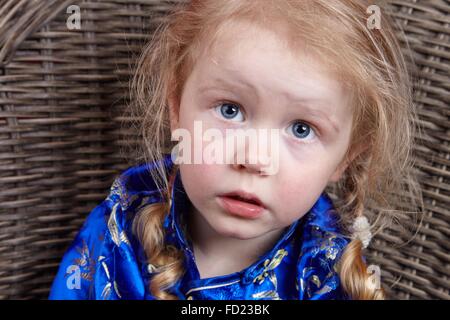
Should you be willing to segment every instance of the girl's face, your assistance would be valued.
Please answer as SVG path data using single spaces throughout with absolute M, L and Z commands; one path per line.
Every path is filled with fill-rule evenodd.
M 259 172 L 263 167 L 257 164 L 180 164 L 180 172 L 185 190 L 193 205 L 193 214 L 206 223 L 203 225 L 221 236 L 242 239 L 256 238 L 273 231 L 281 230 L 306 214 L 314 204 L 329 182 L 337 181 L 346 167 L 344 159 L 350 140 L 352 118 L 347 94 L 338 82 L 328 75 L 314 59 L 304 54 L 298 53 L 293 54 L 274 32 L 240 21 L 219 35 L 215 46 L 203 51 L 186 82 L 178 107 L 173 99 L 169 99 L 171 114 L 171 129 L 181 128 L 188 129 L 194 142 L 194 121 L 201 121 L 203 130 L 216 128 L 225 134 L 225 129 L 279 129 L 279 166 L 275 174 L 266 175 Z M 266 208 L 256 219 L 244 218 L 230 214 L 219 205 L 218 195 L 241 189 L 255 195 L 265 204 Z M 257 157 L 248 153 L 249 157 Z M 203 148 L 208 144 L 204 141 Z

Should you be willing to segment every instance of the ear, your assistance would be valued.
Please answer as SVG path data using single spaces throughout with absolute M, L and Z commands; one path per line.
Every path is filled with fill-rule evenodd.
M 352 153 L 351 151 L 349 156 L 344 158 L 343 160 L 338 166 L 335 171 L 332 175 L 329 180 L 329 182 L 338 182 L 349 165 L 358 155 L 367 149 L 367 146 L 358 145 L 360 146 L 354 148 L 353 152 Z
M 167 101 L 169 109 L 170 125 L 170 130 L 172 131 L 179 127 L 179 115 L 180 105 L 178 100 L 175 95 L 176 94 L 170 94 L 168 97 Z

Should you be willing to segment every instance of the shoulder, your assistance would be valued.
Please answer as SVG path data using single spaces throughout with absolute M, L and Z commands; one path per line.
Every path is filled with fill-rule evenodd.
M 130 221 L 138 210 L 146 205 L 163 201 L 163 190 L 160 189 L 154 179 L 154 175 L 158 174 L 157 170 L 163 170 L 168 174 L 173 167 L 173 163 L 170 155 L 165 154 L 160 160 L 154 162 L 135 165 L 129 167 L 117 176 L 111 185 L 109 193 L 105 200 L 111 209 L 108 218 L 110 225 L 118 224 L 124 229 L 128 229 Z
M 149 204 L 162 201 L 161 193 L 153 179 L 150 171 L 155 169 L 155 163 L 148 163 L 131 166 L 116 176 L 112 183 L 108 194 L 105 199 L 92 210 L 87 217 L 82 227 L 78 236 L 98 234 L 109 234 L 113 241 L 118 245 L 120 244 L 120 239 L 126 239 L 126 235 L 121 233 L 128 233 L 130 228 L 130 223 L 136 212 L 142 207 Z
M 111 210 L 111 205 L 108 201 L 103 201 L 93 209 L 89 214 L 73 240 L 65 252 L 59 265 L 57 273 L 53 281 L 49 299 L 92 299 L 94 287 L 93 287 L 97 266 L 97 261 L 103 249 L 107 227 L 107 218 Z
M 111 186 L 110 191 L 106 199 L 108 201 L 119 203 L 122 210 L 133 209 L 153 200 L 157 201 L 157 198 L 161 191 L 158 187 L 153 177 L 157 170 L 163 170 L 167 172 L 173 167 L 170 155 L 164 155 L 162 159 L 158 161 L 136 165 L 129 167 L 116 177 Z
M 50 299 L 76 299 L 105 298 L 118 290 L 117 286 L 120 281 L 114 282 L 112 275 L 117 273 L 116 262 L 120 265 L 119 260 L 131 268 L 137 268 L 137 244 L 131 232 L 132 218 L 140 207 L 148 204 L 161 201 L 160 193 L 153 180 L 150 171 L 154 168 L 154 164 L 133 165 L 121 173 L 114 179 L 106 198 L 89 213 L 77 234 L 65 253 L 61 262 L 50 293 Z M 104 281 L 103 289 L 98 293 L 97 284 Z

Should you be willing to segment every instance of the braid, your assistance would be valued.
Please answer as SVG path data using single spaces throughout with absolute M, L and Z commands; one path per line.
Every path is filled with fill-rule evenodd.
M 184 272 L 184 254 L 178 249 L 173 246 L 164 244 L 165 235 L 163 225 L 165 218 L 169 213 L 171 205 L 171 200 L 168 196 L 168 202 L 156 203 L 143 207 L 137 214 L 133 222 L 133 231 L 139 240 L 143 247 L 147 257 L 147 262 L 156 268 L 149 285 L 149 290 L 151 294 L 159 300 L 177 300 L 178 297 L 166 291 L 180 279 Z M 171 185 L 173 185 L 174 176 L 172 174 Z M 171 194 L 170 188 L 168 194 Z
M 346 247 L 339 263 L 339 275 L 343 289 L 349 297 L 350 299 L 363 300 L 381 300 L 385 299 L 385 292 L 380 288 L 374 288 L 370 278 L 370 274 L 367 269 L 367 267 L 362 258 L 362 242 L 358 239 L 354 239 Z
M 384 291 L 380 288 L 375 288 L 371 282 L 370 274 L 362 257 L 362 243 L 360 239 L 353 239 L 346 247 L 341 257 L 338 265 L 339 275 L 343 289 L 350 299 L 363 300 L 380 300 L 385 298 Z M 351 218 L 363 216 L 364 212 L 364 202 L 366 194 L 366 187 L 367 183 L 370 178 L 368 172 L 369 172 L 363 164 L 356 162 L 350 164 L 348 169 L 349 173 L 344 181 L 344 190 L 347 190 L 344 197 L 345 201 L 345 208 L 351 207 Z

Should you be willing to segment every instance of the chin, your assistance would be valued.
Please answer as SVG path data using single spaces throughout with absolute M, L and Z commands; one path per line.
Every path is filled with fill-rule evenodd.
M 239 224 L 245 224 L 245 222 L 233 221 L 216 221 L 215 225 L 213 225 L 214 230 L 219 234 L 225 237 L 233 238 L 243 240 L 248 240 L 259 236 L 260 234 L 255 232 L 255 228 L 253 225 L 252 227 L 243 225 L 237 226 Z

